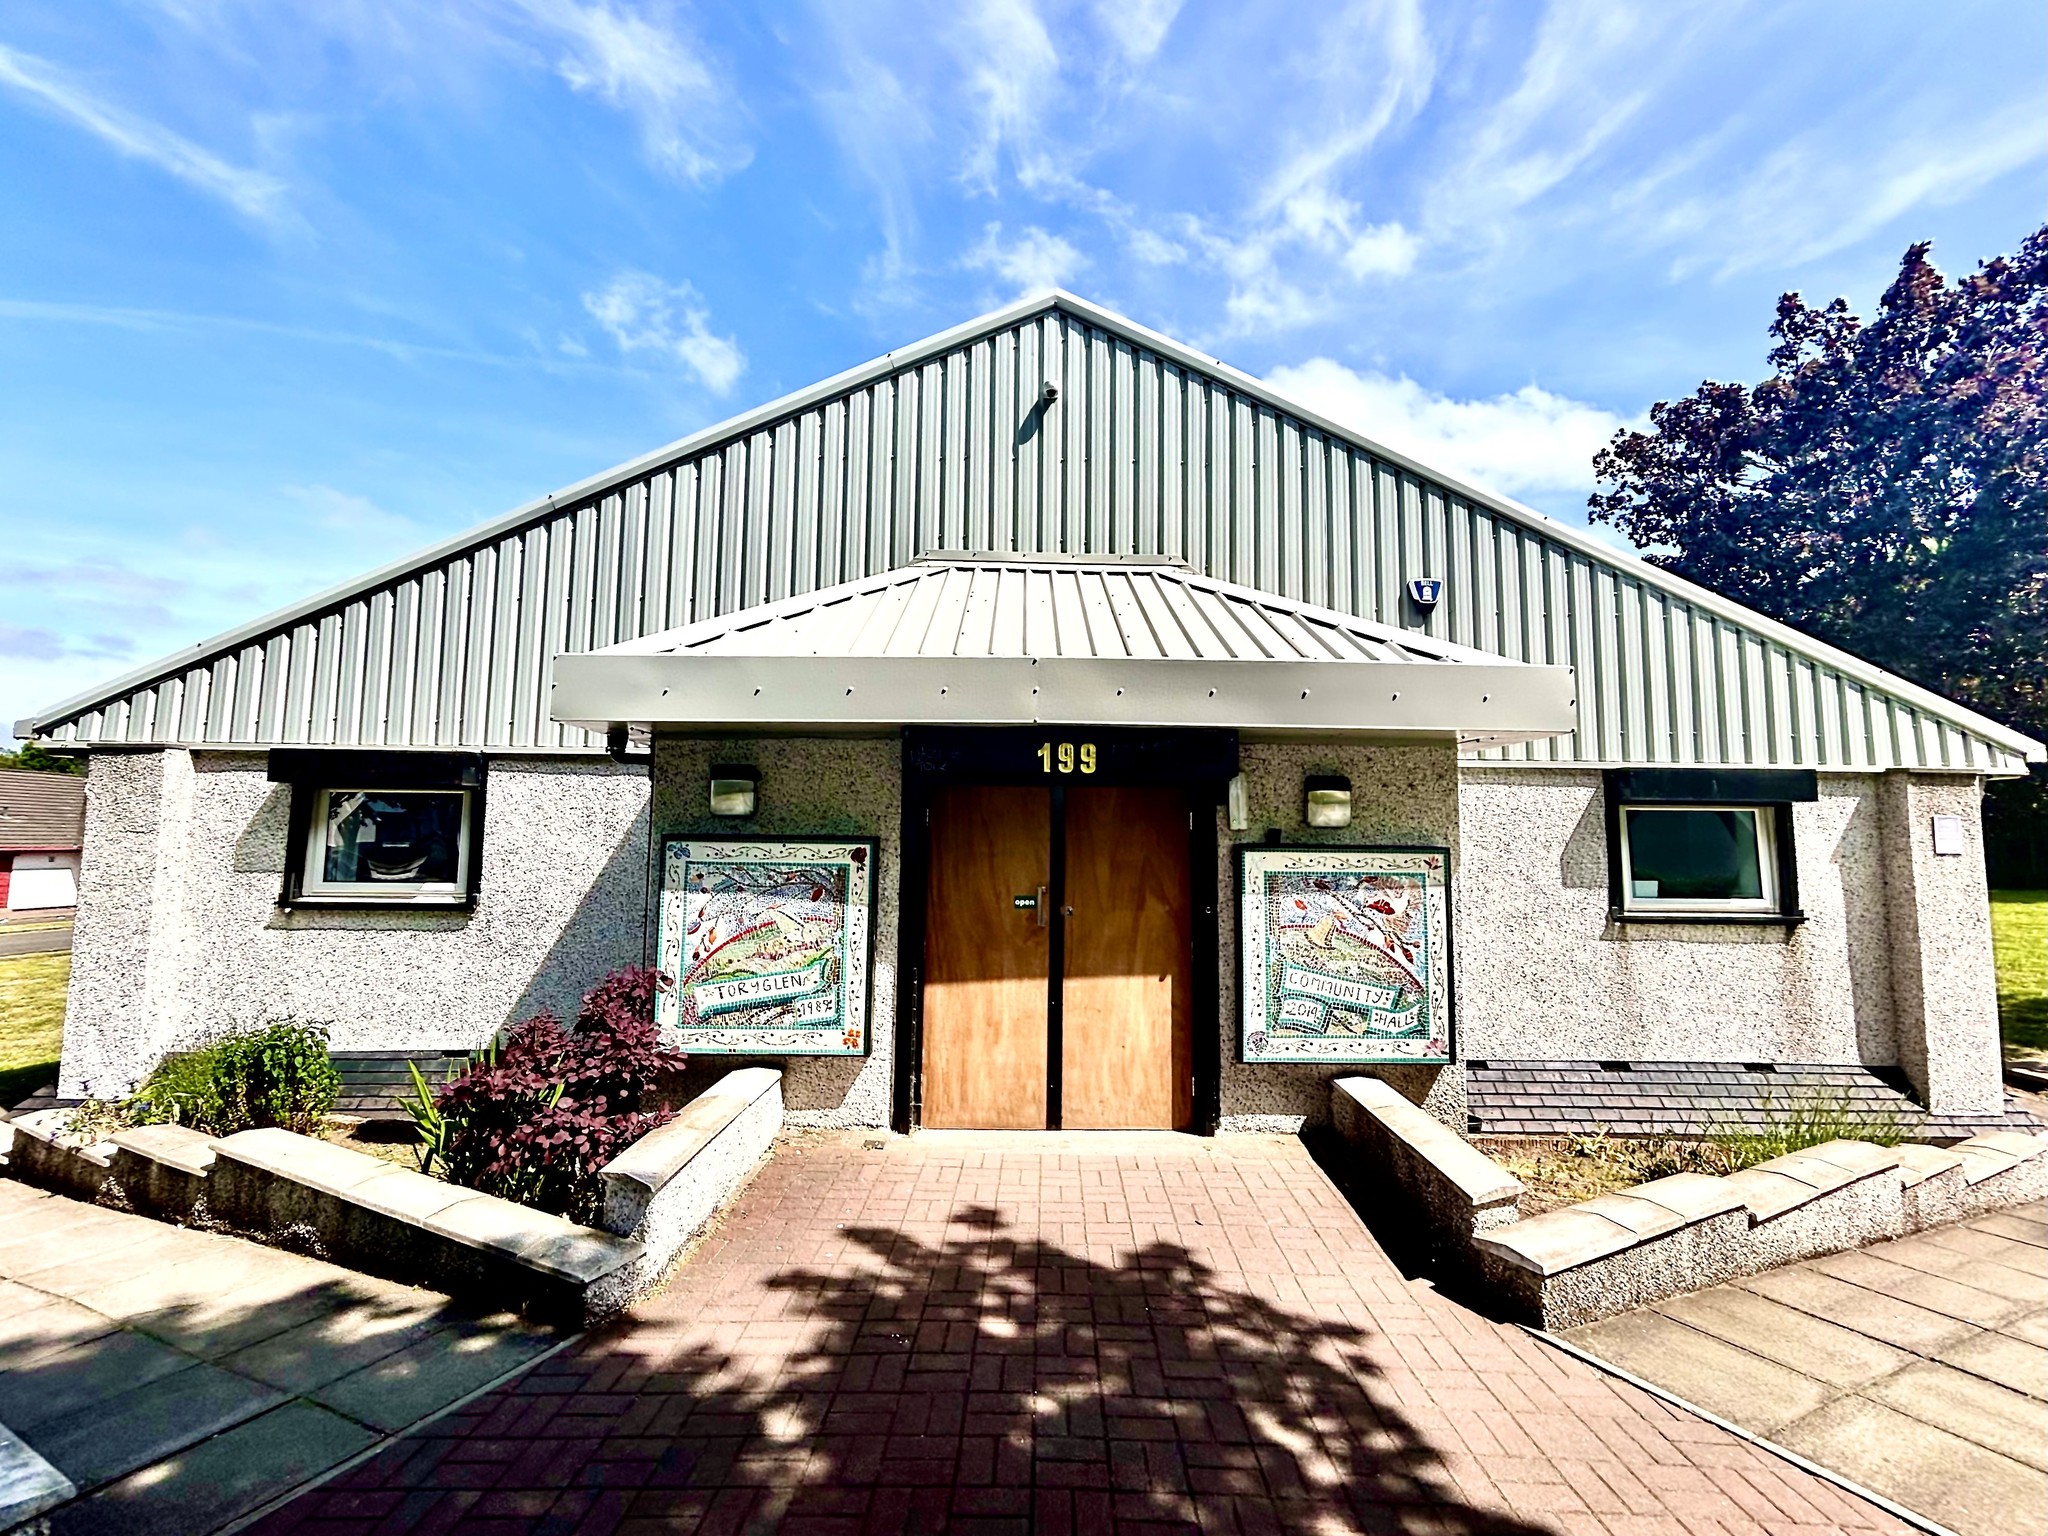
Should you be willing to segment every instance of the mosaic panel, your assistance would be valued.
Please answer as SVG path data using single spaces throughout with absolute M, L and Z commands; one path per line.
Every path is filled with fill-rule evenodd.
M 1245 845 L 1238 848 L 1240 946 L 1242 959 L 1241 1056 L 1246 1063 L 1423 1064 L 1451 1061 L 1451 994 L 1447 849 Z
M 659 968 L 676 982 L 658 996 L 657 1020 L 670 1040 L 687 1052 L 712 1055 L 863 1055 L 868 1048 L 870 953 L 877 841 L 870 839 L 834 839 L 671 836 L 663 844 Z

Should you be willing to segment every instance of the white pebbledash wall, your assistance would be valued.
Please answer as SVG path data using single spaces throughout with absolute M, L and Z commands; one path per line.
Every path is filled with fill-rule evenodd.
M 262 753 L 95 752 L 88 781 L 87 831 L 59 1093 L 70 1096 L 122 1094 L 165 1052 L 227 1026 L 283 1016 L 330 1021 L 336 1049 L 469 1048 L 542 1005 L 566 1014 L 594 979 L 648 954 L 654 882 L 648 828 L 661 832 L 730 830 L 704 804 L 712 760 L 754 761 L 762 773 L 762 814 L 740 830 L 797 834 L 859 833 L 880 839 L 869 1056 L 788 1062 L 785 1089 L 790 1124 L 886 1125 L 893 1082 L 901 798 L 900 749 L 894 739 L 661 737 L 649 770 L 599 759 L 491 758 L 481 887 L 473 911 L 279 910 L 289 790 L 268 781 Z M 1329 1079 L 1361 1070 L 1238 1064 L 1233 844 L 1278 828 L 1286 842 L 1435 843 L 1452 849 L 1457 1052 L 1461 1059 L 1609 1059 L 1899 1063 L 1938 1113 L 1995 1113 L 2001 1102 L 1994 988 L 1975 779 L 1912 775 L 1823 775 L 1820 801 L 1794 808 L 1803 924 L 1796 928 L 1611 924 L 1600 775 L 1585 771 L 1461 766 L 1445 744 L 1301 743 L 1243 746 L 1252 825 L 1233 835 L 1218 811 L 1223 1128 L 1278 1131 L 1327 1117 Z M 1342 833 L 1311 833 L 1300 824 L 1303 777 L 1344 772 L 1354 784 L 1355 824 Z M 1380 1075 L 1454 1127 L 1464 1125 L 1463 1069 L 1401 1068 Z M 1964 857 L 1933 855 L 1932 815 L 1961 815 L 1967 832 Z
M 87 787 L 87 824 L 59 1088 L 63 1097 L 125 1093 L 165 1052 L 228 1027 L 287 1016 L 330 1023 L 336 1050 L 475 1048 L 503 1025 L 546 1005 L 568 1016 L 583 990 L 610 968 L 640 961 L 647 896 L 647 774 L 603 759 L 494 758 L 488 767 L 483 878 L 473 910 L 280 909 L 276 904 L 286 860 L 289 789 L 267 780 L 265 755 L 167 750 L 93 753 Z
M 1459 1055 L 1468 1059 L 1769 1061 L 1901 1065 L 1935 1113 L 1987 1114 L 2001 1109 L 1997 1013 L 1976 778 L 1890 774 L 1821 774 L 1818 801 L 1793 806 L 1798 898 L 1807 921 L 1794 927 L 1610 922 L 1603 792 L 1599 773 L 1467 767 L 1460 771 L 1461 846 L 1456 911 Z M 1967 830 L 1963 857 L 1933 855 L 1931 816 L 1958 814 Z

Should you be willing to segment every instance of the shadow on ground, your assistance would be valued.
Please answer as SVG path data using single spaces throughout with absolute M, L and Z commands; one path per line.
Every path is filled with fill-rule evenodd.
M 761 1281 L 780 1320 L 732 1326 L 732 1340 L 707 1347 L 688 1319 L 637 1314 L 273 1515 L 256 1530 L 403 1533 L 483 1524 L 508 1532 L 604 1532 L 642 1520 L 648 1529 L 814 1528 L 855 1530 L 1292 1528 L 1516 1533 L 1548 1530 L 1467 1505 L 1424 1435 L 1380 1389 L 1366 1330 L 1295 1312 L 1226 1284 L 1182 1247 L 1156 1242 L 1105 1265 L 1041 1239 L 1019 1240 L 990 1206 L 959 1206 L 937 1245 L 882 1225 L 843 1228 L 844 1251 L 831 1267 L 788 1266 Z

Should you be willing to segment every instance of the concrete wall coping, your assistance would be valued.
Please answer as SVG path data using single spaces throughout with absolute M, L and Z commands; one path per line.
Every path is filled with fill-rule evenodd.
M 1975 1136 L 1954 1145 L 1951 1149 L 1962 1161 L 1966 1184 L 1973 1185 L 2048 1153 L 2048 1133 L 2030 1133 L 2011 1131 L 1994 1131 Z
M 203 1175 L 209 1171 L 214 1161 L 213 1136 L 182 1125 L 159 1124 L 132 1127 L 116 1132 L 110 1139 L 113 1146 L 125 1152 L 192 1174 Z
M 457 1187 L 365 1154 L 273 1127 L 237 1133 L 212 1143 L 217 1157 L 304 1186 L 458 1243 L 586 1287 L 641 1258 L 642 1244 L 496 1197 Z
M 1488 1233 L 1475 1234 L 1472 1240 L 1479 1248 L 1498 1255 L 1515 1266 L 1546 1277 L 1596 1261 L 1637 1245 L 1644 1238 L 1608 1215 L 1579 1205 L 1524 1219 Z
M 1899 1168 L 1903 1187 L 1910 1189 L 1948 1170 L 1963 1167 L 1965 1160 L 1950 1149 L 1923 1143 L 1905 1143 L 1895 1149 L 1899 1155 Z
M 68 1130 L 72 1110 L 53 1108 L 14 1117 L 10 1123 L 15 1130 L 47 1145 L 70 1153 L 102 1169 L 109 1167 L 115 1143 L 104 1140 L 88 1143 Z
M 1333 1081 L 1332 1091 L 1350 1098 L 1389 1132 L 1432 1166 L 1436 1173 L 1475 1208 L 1514 1204 L 1525 1190 L 1520 1181 L 1381 1079 L 1353 1076 Z
M 749 1107 L 779 1086 L 781 1074 L 771 1067 L 736 1069 L 683 1108 L 671 1121 L 635 1141 L 600 1170 L 608 1205 L 615 1185 L 635 1185 L 645 1192 L 641 1200 L 658 1193 Z

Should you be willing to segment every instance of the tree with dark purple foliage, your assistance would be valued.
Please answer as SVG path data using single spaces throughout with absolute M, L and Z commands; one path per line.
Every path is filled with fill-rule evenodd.
M 2048 227 L 2029 235 L 2014 257 L 1998 257 L 1952 283 L 1930 263 L 1927 242 L 1910 246 L 1874 320 L 1863 323 L 1841 298 L 1819 307 L 1790 292 L 1779 299 L 1768 377 L 1756 386 L 1705 381 L 1691 397 L 1652 406 L 1649 432 L 1621 431 L 1593 464 L 1607 488 L 1590 498 L 1593 519 L 1619 527 L 1658 564 L 2038 737 L 2048 735 Z M 2048 881 L 2048 776 L 1996 785 L 1988 812 L 1994 882 Z

